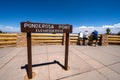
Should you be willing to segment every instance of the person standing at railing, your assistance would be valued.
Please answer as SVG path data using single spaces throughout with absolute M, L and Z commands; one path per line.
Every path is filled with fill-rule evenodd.
M 83 33 L 83 45 L 88 45 L 88 38 L 89 34 L 87 30 Z
M 82 43 L 83 39 L 83 33 L 80 31 L 78 34 L 78 39 L 79 37 L 78 42 L 79 43 L 77 44 L 82 45 L 83 41 Z
M 94 30 L 92 33 L 92 45 L 94 40 L 97 41 L 95 43 L 95 47 L 97 45 L 98 37 L 98 31 Z

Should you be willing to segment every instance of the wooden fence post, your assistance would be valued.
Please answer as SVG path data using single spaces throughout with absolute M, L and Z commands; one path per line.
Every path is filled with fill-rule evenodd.
M 66 35 L 66 33 L 63 33 L 62 40 L 62 45 L 65 45 Z

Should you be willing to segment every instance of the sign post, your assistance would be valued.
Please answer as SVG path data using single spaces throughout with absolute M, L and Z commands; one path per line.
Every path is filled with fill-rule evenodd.
M 31 33 L 66 33 L 65 49 L 65 61 L 64 66 L 65 70 L 68 70 L 68 58 L 69 44 L 69 33 L 72 33 L 72 25 L 66 24 L 55 24 L 41 23 L 26 22 L 21 22 L 21 32 L 26 32 L 27 34 L 27 45 L 28 59 L 28 78 L 31 79 L 32 79 L 33 75 L 32 77 L 32 54 L 31 50 L 32 52 L 31 43 Z
M 28 74 L 28 78 L 30 78 L 31 80 L 32 76 L 32 55 L 31 42 L 31 33 L 27 33 L 27 49 L 28 55 L 27 53 L 28 57 L 28 69 L 27 67 Z
M 66 37 L 65 46 L 65 70 L 68 70 L 68 57 L 69 45 L 69 33 L 66 33 Z

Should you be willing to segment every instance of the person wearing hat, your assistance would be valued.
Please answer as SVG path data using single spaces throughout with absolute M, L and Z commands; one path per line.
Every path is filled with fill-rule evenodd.
M 88 37 L 89 35 L 87 30 L 85 30 L 85 32 L 83 34 L 83 45 L 88 45 Z

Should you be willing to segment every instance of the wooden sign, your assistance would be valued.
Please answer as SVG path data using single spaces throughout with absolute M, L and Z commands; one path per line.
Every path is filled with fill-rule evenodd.
M 70 33 L 72 33 L 72 25 L 66 24 L 52 24 L 44 23 L 40 23 L 26 22 L 21 22 L 21 32 L 34 33 L 67 33 L 65 32 Z
M 54 24 L 40 23 L 25 22 L 21 22 L 21 32 L 26 32 L 27 34 L 27 50 L 28 56 L 27 54 L 28 58 L 28 78 L 31 79 L 32 79 L 32 49 L 31 45 L 32 47 L 31 42 L 31 33 L 66 33 L 65 49 L 65 58 L 64 69 L 67 70 L 68 70 L 68 58 L 69 44 L 69 33 L 72 33 L 72 25 L 66 24 Z

